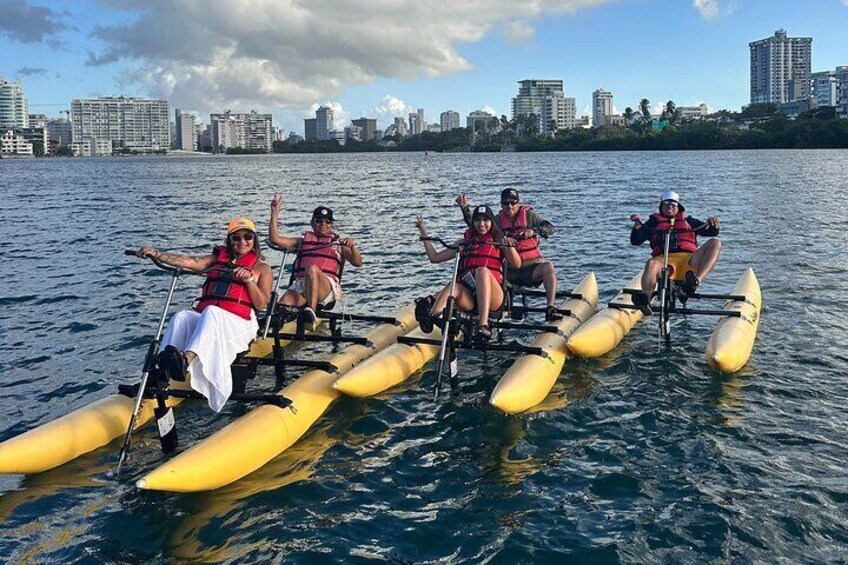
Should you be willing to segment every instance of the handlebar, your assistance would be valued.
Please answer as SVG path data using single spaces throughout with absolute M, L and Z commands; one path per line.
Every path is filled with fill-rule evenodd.
M 434 241 L 439 243 L 446 248 L 456 251 L 460 250 L 460 246 L 452 244 L 447 243 L 442 239 L 437 237 L 427 236 L 419 236 L 419 241 Z M 492 245 L 496 247 L 511 248 L 515 247 L 514 245 L 506 243 L 501 243 L 493 242 Z
M 128 249 L 124 251 L 125 255 L 137 257 L 141 259 L 149 259 L 159 268 L 165 271 L 175 274 L 180 275 L 184 274 L 201 276 L 213 271 L 232 272 L 230 269 L 224 269 L 217 267 L 211 267 L 205 270 L 195 270 L 169 265 L 160 261 L 154 257 L 150 256 L 144 257 L 140 255 L 136 250 L 130 250 Z
M 340 238 L 339 240 L 320 245 L 312 246 L 311 249 L 316 250 L 334 246 L 346 246 L 347 240 L 350 238 Z M 300 246 L 295 246 L 292 248 L 287 248 L 273 243 L 268 239 L 264 240 L 269 247 L 277 251 L 286 252 L 292 252 L 297 250 Z

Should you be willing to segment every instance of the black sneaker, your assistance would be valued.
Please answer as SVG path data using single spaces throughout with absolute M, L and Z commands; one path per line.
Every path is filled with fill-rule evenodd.
M 428 296 L 415 299 L 415 318 L 418 322 L 421 329 L 424 333 L 432 333 L 434 325 L 431 310 L 434 300 L 432 296 Z
M 697 291 L 701 283 L 700 279 L 695 274 L 693 271 L 687 271 L 685 277 L 685 281 L 682 286 L 685 293 L 689 297 L 693 296 Z
M 175 381 L 184 382 L 186 372 L 185 359 L 183 355 L 177 348 L 172 345 L 167 345 L 158 357 L 158 364 L 163 376 L 169 380 Z
M 562 320 L 563 316 L 554 305 L 548 305 L 545 315 L 545 320 L 548 322 L 554 322 Z
M 651 315 L 652 311 L 650 307 L 650 298 L 647 293 L 640 291 L 631 295 L 632 303 L 636 306 L 641 310 L 644 315 Z

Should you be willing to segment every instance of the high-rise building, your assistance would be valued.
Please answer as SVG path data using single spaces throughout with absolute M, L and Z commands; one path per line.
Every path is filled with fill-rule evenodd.
M 601 127 L 610 124 L 609 117 L 613 115 L 613 96 L 611 92 L 602 89 L 598 89 L 592 93 L 592 110 L 593 108 L 592 122 L 594 127 Z
M 47 120 L 47 136 L 49 141 L 54 142 L 59 146 L 70 146 L 72 139 L 72 125 L 69 116 L 69 112 L 63 110 L 59 118 Z
M 18 81 L 12 82 L 7 81 L 0 77 L 0 128 L 20 128 L 29 127 L 28 110 L 28 104 L 23 92 L 22 84 Z
M 772 37 L 749 43 L 750 51 L 750 103 L 772 103 L 779 104 L 810 96 L 811 54 L 812 38 L 788 38 L 786 31 L 781 29 Z
M 176 149 L 187 151 L 197 151 L 197 138 L 195 132 L 195 115 L 182 113 L 180 109 L 175 109 L 175 134 L 176 132 L 175 145 Z
M 488 112 L 481 110 L 470 112 L 466 119 L 466 127 L 470 129 L 473 133 L 479 130 L 490 132 L 494 132 L 499 128 L 500 122 L 497 117 Z M 479 126 L 476 124 L 483 124 Z
M 168 104 L 166 100 L 154 100 L 120 96 L 89 99 L 73 99 L 71 105 L 72 138 L 74 142 L 83 142 L 91 139 L 111 142 L 114 149 L 124 148 L 135 151 L 146 152 L 168 149 L 170 145 L 170 130 Z
M 563 82 L 559 80 L 536 79 L 520 80 L 518 95 L 512 99 L 512 115 L 513 121 L 520 116 L 536 115 L 538 131 L 544 135 L 553 135 L 557 130 L 576 127 L 576 108 L 574 98 L 565 98 L 563 88 Z
M 838 82 L 836 78 L 836 72 L 831 70 L 811 74 L 811 95 L 816 99 L 818 106 L 835 106 L 837 101 L 837 92 Z
M 539 130 L 542 135 L 551 137 L 555 135 L 557 131 L 565 129 L 573 129 L 576 125 L 576 105 L 574 97 L 565 97 L 562 92 L 556 92 L 548 95 L 543 98 L 539 116 Z
M 360 141 L 370 141 L 375 139 L 376 135 L 376 119 L 370 119 L 364 117 L 356 120 L 352 120 L 352 125 L 361 128 L 361 137 Z
M 210 114 L 210 126 L 213 150 L 219 151 L 223 149 L 235 148 L 266 151 L 271 152 L 273 145 L 273 123 L 271 114 L 262 114 L 252 111 L 248 114 L 235 114 L 228 110 L 221 114 Z
M 313 141 L 317 140 L 317 122 L 316 118 L 305 118 L 304 121 L 304 137 L 305 141 Z
M 406 137 L 408 134 L 408 130 L 405 119 L 402 117 L 394 117 L 394 125 L 396 129 L 396 133 L 402 137 Z
M 844 119 L 848 119 L 848 66 L 840 66 L 835 68 L 835 74 L 837 82 L 837 91 L 836 110 L 837 116 Z
M 425 130 L 426 124 L 424 120 L 424 110 L 420 108 L 417 111 L 417 112 L 409 114 L 409 133 L 412 135 L 421 134 Z
M 330 132 L 334 130 L 333 117 L 333 109 L 329 106 L 321 106 L 315 111 L 316 127 L 316 139 L 320 141 L 330 140 L 331 138 Z
M 448 110 L 440 114 L 440 128 L 442 132 L 448 132 L 454 129 L 461 127 L 460 122 L 460 115 L 457 111 Z

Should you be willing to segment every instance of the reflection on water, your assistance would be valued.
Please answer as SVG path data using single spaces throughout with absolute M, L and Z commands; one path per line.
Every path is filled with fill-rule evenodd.
M 628 246 L 629 214 L 650 214 L 662 189 L 676 188 L 695 217 L 718 215 L 722 221 L 722 258 L 704 290 L 726 292 L 749 265 L 758 273 L 764 297 L 762 319 L 751 363 L 737 375 L 717 376 L 704 361 L 704 347 L 717 320 L 693 317 L 674 323 L 672 348 L 658 347 L 654 319 L 642 323 L 610 354 L 592 361 L 569 360 L 551 395 L 531 413 L 507 418 L 487 405 L 491 389 L 513 360 L 507 355 L 463 354 L 458 386 L 437 405 L 431 401 L 435 369 L 430 365 L 399 388 L 372 399 L 339 401 L 304 439 L 263 469 L 221 491 L 193 496 L 134 492 L 131 480 L 164 461 L 152 430 L 140 430 L 129 477 L 122 483 L 113 478 L 114 444 L 41 476 L 0 478 L 0 554 L 11 562 L 284 561 L 309 563 L 332 560 L 545 562 L 550 561 L 839 561 L 848 543 L 844 506 L 845 407 L 848 403 L 846 327 L 837 314 L 848 291 L 844 181 L 848 176 L 848 152 L 842 151 L 717 152 L 454 155 L 450 154 L 332 155 L 15 161 L 3 164 L 4 211 L 14 222 L 0 223 L 0 252 L 10 259 L 0 267 L 0 363 L 4 384 L 0 389 L 0 440 L 112 393 L 117 383 L 135 379 L 167 289 L 167 276 L 122 255 L 123 249 L 147 245 L 201 254 L 222 238 L 225 222 L 235 215 L 251 215 L 264 231 L 272 192 L 284 192 L 284 230 L 299 234 L 318 203 L 333 207 L 340 231 L 358 239 L 366 266 L 345 273 L 349 311 L 389 312 L 448 278 L 449 265 L 429 265 L 414 228 L 414 215 L 424 213 L 433 235 L 458 238 L 464 228 L 452 198 L 467 191 L 473 203 L 497 204 L 498 191 L 512 185 L 559 229 L 541 248 L 557 266 L 564 289 L 594 269 L 604 304 L 644 264 L 648 249 Z M 232 406 L 216 417 L 201 404 L 190 404 L 177 414 L 184 447 L 200 440 L 245 411 Z M 197 292 L 198 281 L 186 281 L 177 292 L 174 305 L 187 305 Z M 257 384 L 270 389 L 274 379 L 263 373 Z M 37 226 L 28 238 L 20 238 L 20 226 Z

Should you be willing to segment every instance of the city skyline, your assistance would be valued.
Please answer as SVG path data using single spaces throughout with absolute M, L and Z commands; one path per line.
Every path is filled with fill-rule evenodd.
M 812 72 L 848 65 L 848 50 L 839 32 L 848 22 L 847 0 L 818 0 L 814 11 L 787 1 L 769 2 L 762 0 L 658 2 L 649 8 L 636 1 L 580 0 L 535 3 L 529 7 L 503 2 L 472 2 L 436 13 L 435 4 L 395 2 L 391 8 L 364 8 L 359 4 L 315 2 L 304 8 L 259 1 L 235 15 L 232 3 L 212 3 L 201 13 L 176 0 L 132 11 L 112 8 L 88 1 L 74 4 L 0 0 L 0 34 L 7 45 L 0 76 L 23 81 L 31 112 L 55 115 L 69 107 L 71 98 L 120 95 L 168 99 L 170 107 L 197 112 L 205 123 L 213 112 L 271 112 L 276 126 L 299 132 L 317 107 L 330 104 L 338 123 L 363 117 L 376 118 L 381 129 L 423 107 L 427 124 L 437 122 L 442 111 L 454 110 L 463 116 L 480 109 L 509 116 L 518 81 L 534 78 L 562 80 L 566 97 L 576 98 L 577 116 L 591 114 L 592 92 L 599 89 L 612 92 L 617 113 L 646 97 L 656 106 L 670 99 L 686 107 L 706 102 L 713 109 L 738 109 L 750 99 L 748 42 L 766 38 L 782 27 L 791 36 L 813 37 Z M 321 27 L 326 35 L 309 36 Z

